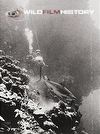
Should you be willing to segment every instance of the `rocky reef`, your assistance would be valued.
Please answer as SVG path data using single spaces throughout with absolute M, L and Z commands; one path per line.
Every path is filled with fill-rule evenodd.
M 78 128 L 80 121 L 82 115 L 81 114 L 78 109 L 80 107 L 76 104 L 75 99 L 75 98 L 71 93 L 71 92 L 66 89 L 61 85 L 45 79 L 43 78 L 40 80 L 33 83 L 32 84 L 32 80 L 25 70 L 20 67 L 19 66 L 19 61 L 15 60 L 11 57 L 6 55 L 5 54 L 0 52 L 0 105 L 0 134 L 78 134 Z

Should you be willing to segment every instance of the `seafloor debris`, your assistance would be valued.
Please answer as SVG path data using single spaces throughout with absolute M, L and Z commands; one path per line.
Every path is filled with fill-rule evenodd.
M 74 134 L 77 132 L 78 126 L 80 122 L 81 117 L 81 113 L 78 110 L 78 105 L 74 102 L 72 98 L 67 102 L 63 102 L 63 100 L 59 101 L 61 99 L 58 99 L 55 103 L 53 100 L 53 103 L 51 102 L 52 107 L 50 107 L 46 104 L 48 106 L 39 105 L 38 99 L 37 101 L 34 100 L 38 98 L 33 97 L 35 98 L 33 99 L 29 99 L 29 97 L 27 93 L 30 89 L 29 85 L 28 87 L 29 81 L 29 76 L 14 62 L 16 61 L 11 58 L 13 57 L 6 56 L 2 53 L 0 56 L 0 134 Z M 41 96 L 41 92 L 40 94 L 35 91 L 35 96 Z M 69 91 L 69 95 L 73 95 Z

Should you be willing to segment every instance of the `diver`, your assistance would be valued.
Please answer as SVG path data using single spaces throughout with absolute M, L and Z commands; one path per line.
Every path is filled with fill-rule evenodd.
M 43 57 L 42 57 L 39 49 L 37 49 L 34 54 L 34 58 L 33 59 L 36 64 L 39 65 L 40 70 L 39 75 L 40 73 L 40 79 L 41 81 L 42 74 L 42 70 L 44 66 L 48 66 L 44 63 Z

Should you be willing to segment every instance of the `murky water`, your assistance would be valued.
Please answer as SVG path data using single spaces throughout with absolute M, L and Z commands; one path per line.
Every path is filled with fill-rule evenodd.
M 29 2 L 29 0 L 15 0 L 16 5 L 19 7 L 27 8 L 26 7 L 28 6 Z
M 90 93 L 88 97 L 84 97 L 83 100 L 81 107 L 80 105 L 80 110 L 82 114 L 83 114 L 82 119 L 83 126 L 89 134 L 100 134 L 100 89 L 99 89 L 97 90 L 96 90 L 91 93 Z

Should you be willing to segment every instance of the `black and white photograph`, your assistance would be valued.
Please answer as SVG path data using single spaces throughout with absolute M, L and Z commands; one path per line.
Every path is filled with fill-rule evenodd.
M 100 134 L 100 1 L 98 0 L 0 0 L 0 134 Z

